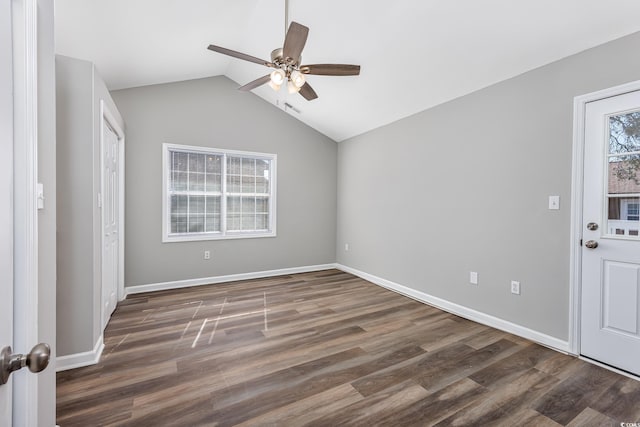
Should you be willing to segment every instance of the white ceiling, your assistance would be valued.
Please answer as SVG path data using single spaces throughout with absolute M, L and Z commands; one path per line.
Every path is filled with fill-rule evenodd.
M 290 0 L 290 19 L 310 27 L 302 63 L 345 63 L 362 65 L 361 75 L 356 77 L 307 76 L 320 98 L 309 102 L 297 94 L 289 95 L 284 89 L 277 93 L 266 85 L 253 92 L 281 109 L 286 101 L 301 112 L 288 111 L 292 115 L 338 142 L 575 53 L 640 30 L 640 0 L 405 0 L 383 1 L 361 0 Z M 60 54 L 92 61 L 111 90 L 219 75 L 225 75 L 241 85 L 267 74 L 268 68 L 215 53 L 205 49 L 211 43 L 269 60 L 271 50 L 282 46 L 284 35 L 284 0 L 56 0 L 56 51 Z

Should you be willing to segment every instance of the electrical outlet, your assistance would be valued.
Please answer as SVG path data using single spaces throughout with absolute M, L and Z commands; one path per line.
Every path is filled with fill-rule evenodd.
M 470 272 L 470 276 L 469 280 L 470 284 L 478 285 L 478 273 L 476 272 Z
M 345 251 L 349 251 L 349 244 L 347 243 L 345 243 L 344 248 Z
M 520 295 L 520 282 L 518 281 L 511 281 L 511 293 L 513 294 Z
M 211 257 L 210 251 L 206 250 L 205 252 L 204 250 L 204 258 L 205 260 L 209 260 Z

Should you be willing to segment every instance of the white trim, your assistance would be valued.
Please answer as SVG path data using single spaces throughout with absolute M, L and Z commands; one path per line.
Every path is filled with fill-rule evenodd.
M 27 353 L 38 341 L 38 228 L 37 201 L 38 87 L 38 29 L 37 0 L 12 1 L 14 104 L 14 281 L 14 352 Z M 13 400 L 13 420 L 15 425 L 28 426 L 38 426 L 38 394 L 39 382 L 37 376 L 24 371 L 15 374 Z
M 605 364 L 593 359 L 579 355 L 578 357 L 579 359 L 592 364 L 614 372 L 618 374 L 635 380 L 640 382 L 640 377 L 625 371 L 619 369 L 609 365 Z
M 218 276 L 157 283 L 141 285 L 128 286 L 125 288 L 126 292 L 126 296 L 141 293 L 175 289 L 228 282 L 270 277 L 293 274 L 312 272 L 337 268 L 335 263 L 327 264 L 287 268 L 274 270 Z
M 85 352 L 62 356 L 57 356 L 56 372 L 68 370 L 87 366 L 94 365 L 98 363 L 104 349 L 103 335 L 101 333 L 96 343 L 93 350 Z
M 125 135 L 123 131 L 121 140 L 119 142 L 119 164 L 120 168 L 119 185 L 119 220 L 119 259 L 118 286 L 118 302 L 125 298 L 124 276 L 125 270 L 125 209 L 125 175 L 126 171 L 125 164 Z
M 355 275 L 375 284 L 383 287 L 421 302 L 472 321 L 492 327 L 533 341 L 552 348 L 561 352 L 566 353 L 570 352 L 568 342 L 493 316 L 448 301 L 399 284 L 337 263 L 336 268 Z
M 573 116 L 572 179 L 571 207 L 570 266 L 570 296 L 569 319 L 569 352 L 573 354 L 580 354 L 580 322 L 582 253 L 580 242 L 582 238 L 583 194 L 584 160 L 585 122 L 586 104 L 591 102 L 640 90 L 640 80 L 575 97 L 574 101 Z
M 117 293 L 117 301 L 124 299 L 124 241 L 125 237 L 124 230 L 124 206 L 125 200 L 124 196 L 125 180 L 124 154 L 125 148 L 125 135 L 116 118 L 105 101 L 101 98 L 100 103 L 100 126 L 99 130 L 100 148 L 100 203 L 99 207 L 100 211 L 100 231 L 101 275 L 101 285 L 104 277 L 104 244 L 103 239 L 105 234 L 104 229 L 104 211 L 103 207 L 104 203 L 104 139 L 103 130 L 106 123 L 112 128 L 118 139 L 118 196 L 119 200 L 118 225 L 118 241 L 119 245 L 118 252 L 119 258 L 118 262 Z M 101 292 L 101 323 L 103 318 L 102 313 L 104 309 L 104 303 Z

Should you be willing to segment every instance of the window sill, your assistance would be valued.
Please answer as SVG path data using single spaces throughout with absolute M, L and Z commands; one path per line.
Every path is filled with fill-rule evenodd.
M 167 235 L 163 236 L 162 243 L 168 243 L 198 241 L 230 240 L 237 239 L 264 238 L 265 237 L 276 237 L 276 231 L 269 231 L 267 232 L 235 232 L 223 234 L 185 234 Z

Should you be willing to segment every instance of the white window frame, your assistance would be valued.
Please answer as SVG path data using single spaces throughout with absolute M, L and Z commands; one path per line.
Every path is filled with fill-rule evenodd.
M 163 243 L 175 242 L 233 239 L 271 237 L 276 237 L 276 172 L 277 154 L 231 150 L 197 146 L 163 143 L 162 148 L 162 238 Z M 170 222 L 170 204 L 168 186 L 169 186 L 170 150 L 203 154 L 223 155 L 222 168 L 222 187 L 220 204 L 221 208 L 221 232 L 186 233 L 171 233 Z M 226 231 L 227 167 L 226 163 L 227 155 L 249 157 L 270 162 L 269 223 L 269 228 L 265 231 Z

